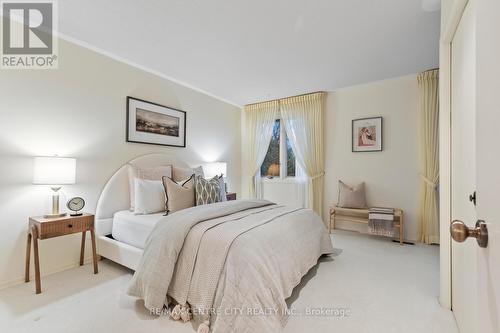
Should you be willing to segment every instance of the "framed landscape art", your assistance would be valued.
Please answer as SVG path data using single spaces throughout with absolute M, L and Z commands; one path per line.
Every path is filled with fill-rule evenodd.
M 383 138 L 382 117 L 374 117 L 370 118 L 357 119 L 352 120 L 352 152 L 365 152 L 382 151 L 383 147 Z
M 186 112 L 154 103 L 138 99 L 131 97 L 127 97 L 127 114 L 126 137 L 127 142 L 143 143 L 179 147 L 186 147 Z

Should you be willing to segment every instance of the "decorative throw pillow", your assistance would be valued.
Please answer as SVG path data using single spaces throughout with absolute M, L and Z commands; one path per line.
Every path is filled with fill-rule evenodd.
M 135 201 L 134 214 L 138 215 L 147 214 L 151 214 L 160 212 L 164 211 L 165 194 L 162 183 L 161 181 L 140 179 L 135 177 L 134 182 L 135 195 L 134 193 Z
M 227 201 L 227 194 L 226 192 L 224 179 L 222 173 L 219 177 L 220 195 L 220 201 L 222 202 Z
M 188 179 L 193 174 L 195 174 L 195 176 L 202 176 L 204 179 L 204 174 L 202 166 L 201 166 L 194 168 L 183 168 L 177 167 L 173 167 L 172 177 L 171 177 L 174 181 L 179 182 L 183 180 Z
M 172 176 L 172 166 L 170 165 L 161 166 L 149 168 L 142 168 L 129 164 L 128 167 L 129 182 L 130 196 L 130 210 L 133 211 L 135 210 L 135 178 L 142 179 L 159 181 L 161 182 L 163 176 L 170 177 Z
M 188 178 L 181 182 L 176 182 L 167 176 L 162 178 L 164 190 L 166 196 L 165 207 L 166 213 L 172 213 L 184 209 L 195 206 L 195 188 L 194 184 L 195 182 L 194 173 Z
M 196 176 L 195 181 L 196 191 L 195 189 L 196 195 L 196 205 L 201 205 L 215 203 L 220 201 L 220 181 L 218 175 L 210 179 L 205 179 L 201 176 Z
M 337 206 L 343 208 L 357 208 L 359 209 L 367 207 L 366 203 L 365 190 L 365 186 L 364 182 L 361 183 L 354 187 L 351 187 L 339 180 L 339 188 L 338 201 Z

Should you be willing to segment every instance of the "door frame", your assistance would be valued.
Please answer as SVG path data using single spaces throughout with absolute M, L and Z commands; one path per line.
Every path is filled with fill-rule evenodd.
M 441 10 L 441 31 L 439 65 L 440 69 L 439 96 L 439 157 L 440 179 L 439 189 L 440 191 L 439 213 L 440 227 L 440 292 L 439 301 L 442 307 L 448 309 L 452 309 L 451 240 L 449 229 L 452 217 L 451 204 L 452 183 L 451 178 L 451 76 L 451 57 L 452 41 L 464 11 L 467 5 L 469 0 L 443 0 Z

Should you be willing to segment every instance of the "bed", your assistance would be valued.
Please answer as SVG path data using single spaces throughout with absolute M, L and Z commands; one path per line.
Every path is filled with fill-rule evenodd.
M 148 154 L 136 158 L 121 166 L 110 178 L 103 189 L 97 203 L 95 218 L 95 226 L 97 249 L 98 254 L 102 257 L 109 259 L 133 270 L 136 269 L 142 255 L 143 249 L 139 247 L 117 240 L 113 238 L 113 231 L 115 214 L 129 210 L 130 206 L 129 178 L 128 171 L 129 164 L 134 166 L 146 168 L 164 165 L 173 165 L 185 168 L 189 168 L 188 164 L 174 156 L 166 154 Z
M 98 254 L 128 267 L 135 271 L 127 293 L 142 300 L 151 314 L 162 315 L 167 305 L 174 309 L 171 314 L 174 319 L 191 320 L 199 332 L 280 332 L 288 320 L 286 300 L 308 270 L 314 266 L 321 255 L 332 253 L 333 249 L 329 235 L 319 216 L 310 210 L 277 205 L 265 200 L 239 200 L 192 207 L 165 216 L 158 214 L 135 216 L 127 210 L 129 197 L 127 174 L 122 167 L 110 180 L 104 189 L 98 204 L 96 226 L 98 237 Z M 147 167 L 170 164 L 185 167 L 185 163 L 167 155 L 156 154 L 144 156 L 130 162 L 135 165 Z

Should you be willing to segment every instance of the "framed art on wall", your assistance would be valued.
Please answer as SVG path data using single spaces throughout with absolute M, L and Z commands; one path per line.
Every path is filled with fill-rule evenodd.
M 383 140 L 382 117 L 374 117 L 370 118 L 357 119 L 352 120 L 352 152 L 365 152 L 382 151 L 383 147 Z
M 127 96 L 127 110 L 126 141 L 130 142 L 151 144 L 180 147 L 186 147 L 186 112 L 154 103 Z

